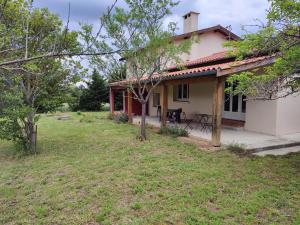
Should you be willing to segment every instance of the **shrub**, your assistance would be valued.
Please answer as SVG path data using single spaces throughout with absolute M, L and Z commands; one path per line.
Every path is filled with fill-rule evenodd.
M 123 113 L 119 113 L 115 115 L 114 116 L 114 121 L 117 123 L 127 123 L 128 121 L 128 115 L 126 113 L 122 112 Z
M 179 127 L 180 126 L 174 126 L 170 127 L 161 127 L 159 133 L 161 134 L 170 135 L 174 137 L 185 137 L 189 136 L 189 134 L 187 130 Z
M 57 111 L 62 112 L 69 112 L 70 110 L 69 104 L 68 103 L 63 103 L 59 108 L 58 106 Z
M 143 206 L 139 203 L 138 202 L 134 203 L 131 207 L 132 209 L 137 210 L 141 209 L 142 207 Z
M 102 111 L 110 111 L 110 104 L 108 103 L 104 103 L 103 105 L 102 103 L 101 110 Z
M 77 115 L 81 115 L 81 111 L 77 111 Z

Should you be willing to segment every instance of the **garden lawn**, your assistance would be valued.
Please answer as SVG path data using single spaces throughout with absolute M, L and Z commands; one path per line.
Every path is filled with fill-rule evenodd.
M 86 113 L 79 115 L 73 113 L 70 120 L 60 121 L 55 116 L 43 115 L 39 123 L 38 145 L 39 155 L 16 157 L 11 143 L 0 141 L 0 224 L 139 224 L 143 225 L 154 224 L 184 224 L 188 225 L 207 224 L 300 224 L 300 155 L 296 154 L 282 157 L 240 157 L 228 151 L 211 152 L 198 149 L 191 145 L 181 143 L 175 138 L 158 135 L 149 129 L 149 140 L 144 142 L 137 141 L 138 127 L 125 124 L 118 124 L 106 119 L 106 113 Z

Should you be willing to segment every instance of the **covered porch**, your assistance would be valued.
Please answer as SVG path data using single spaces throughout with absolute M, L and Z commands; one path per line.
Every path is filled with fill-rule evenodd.
M 159 85 L 153 90 L 149 85 L 150 98 L 148 102 L 147 109 L 148 123 L 156 127 L 167 126 L 170 119 L 167 113 L 176 111 L 183 112 L 187 120 L 195 119 L 195 115 L 206 115 L 210 117 L 211 121 L 211 129 L 205 132 L 200 129 L 190 129 L 190 134 L 210 141 L 212 145 L 217 147 L 223 144 L 241 144 L 248 148 L 259 148 L 267 146 L 278 145 L 293 144 L 300 141 L 299 129 L 300 125 L 299 114 L 299 108 L 294 108 L 298 100 L 300 103 L 300 98 L 288 98 L 283 100 L 273 101 L 245 101 L 245 96 L 224 94 L 227 76 L 240 72 L 263 67 L 272 63 L 274 58 L 259 57 L 252 59 L 246 60 L 232 64 L 233 62 L 181 70 L 172 71 L 162 77 L 159 81 Z M 122 81 L 111 84 L 110 94 L 111 112 L 114 113 L 114 93 L 118 91 L 123 91 L 123 111 L 127 113 L 129 118 L 129 123 L 136 122 L 140 113 L 140 104 L 131 91 L 126 81 Z M 147 80 L 143 81 L 147 84 Z
M 211 133 L 211 142 L 213 146 L 220 146 L 220 137 L 222 116 L 221 116 L 224 87 L 224 77 L 220 78 L 216 77 L 215 71 L 208 71 L 208 72 L 189 75 L 188 77 L 181 77 L 184 79 L 168 80 L 162 81 L 152 92 L 147 107 L 147 115 L 151 117 L 157 116 L 157 121 L 160 121 L 158 126 L 166 126 L 169 119 L 168 111 L 174 109 L 179 111 L 178 108 L 186 115 L 186 119 L 193 117 L 194 113 L 204 114 L 209 116 L 211 119 L 212 128 Z M 129 123 L 133 123 L 133 116 L 140 116 L 140 111 L 141 105 L 135 97 L 130 89 L 126 89 L 114 86 L 110 91 L 111 112 L 114 113 L 114 96 L 116 92 L 123 91 L 124 98 L 123 111 L 128 114 L 129 119 Z
M 278 136 L 271 135 L 259 133 L 255 132 L 247 131 L 241 128 L 231 128 L 227 126 L 222 126 L 221 131 L 221 135 L 220 139 L 221 145 L 238 145 L 243 147 L 247 149 L 260 150 L 266 149 L 270 149 L 282 146 L 292 146 L 300 144 L 300 133 L 295 133 L 286 135 Z M 212 135 L 211 131 L 204 131 L 198 127 L 196 123 L 192 123 L 191 125 L 193 129 L 187 128 L 190 135 L 199 138 L 210 141 Z M 146 123 L 151 126 L 158 128 L 160 127 L 160 121 L 158 117 L 152 116 L 147 116 Z M 133 123 L 138 125 L 140 123 L 141 117 L 139 116 L 133 116 Z M 184 129 L 186 125 L 183 122 L 182 124 L 176 124 Z

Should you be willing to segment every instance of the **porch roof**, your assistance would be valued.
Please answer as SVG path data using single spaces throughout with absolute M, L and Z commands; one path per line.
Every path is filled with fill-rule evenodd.
M 265 56 L 253 57 L 246 59 L 238 61 L 234 61 L 234 57 L 230 62 L 222 62 L 222 58 L 223 59 L 229 58 L 228 57 L 226 52 L 219 52 L 207 57 L 203 57 L 193 61 L 187 63 L 185 66 L 188 67 L 199 64 L 199 66 L 192 68 L 188 68 L 176 71 L 167 71 L 162 74 L 157 74 L 152 76 L 151 81 L 156 82 L 154 81 L 181 79 L 189 78 L 193 77 L 210 76 L 224 76 L 265 66 L 267 66 L 273 63 L 275 59 L 275 56 Z M 145 82 L 150 81 L 147 76 L 145 76 L 138 80 L 134 78 L 111 83 L 108 85 L 117 87 L 120 86 L 125 86 L 129 84 L 133 84 L 139 81 Z M 211 65 L 204 65 L 209 62 Z

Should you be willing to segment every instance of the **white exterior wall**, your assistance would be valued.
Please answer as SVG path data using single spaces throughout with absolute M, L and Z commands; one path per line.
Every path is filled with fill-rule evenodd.
M 245 127 L 246 130 L 258 132 L 275 135 L 283 135 L 287 134 L 300 132 L 300 95 L 296 96 L 291 96 L 284 98 L 276 100 L 270 101 L 248 101 L 247 104 L 246 120 Z
M 277 130 L 276 128 L 277 135 L 283 135 L 287 134 L 300 132 L 300 95 L 296 95 L 294 96 L 289 96 L 285 98 L 277 100 Z

